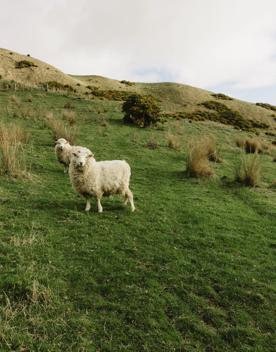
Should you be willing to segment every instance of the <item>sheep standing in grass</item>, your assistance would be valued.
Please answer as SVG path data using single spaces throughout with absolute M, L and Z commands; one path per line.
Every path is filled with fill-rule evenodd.
M 64 165 L 64 173 L 67 173 L 69 167 L 72 149 L 73 148 L 67 140 L 63 138 L 59 138 L 55 143 L 55 151 L 57 158 L 60 163 Z
M 125 160 L 98 161 L 95 160 L 92 153 L 89 149 L 81 147 L 74 147 L 69 168 L 69 174 L 72 185 L 76 192 L 80 193 L 86 200 L 86 206 L 85 211 L 89 211 L 91 207 L 90 200 L 93 196 L 97 198 L 98 213 L 103 211 L 101 203 L 101 198 L 104 196 L 108 196 L 112 194 L 121 194 L 125 200 L 125 205 L 130 201 L 131 211 L 135 210 L 133 199 L 133 195 L 129 187 L 129 183 L 131 174 L 131 170 L 129 165 Z

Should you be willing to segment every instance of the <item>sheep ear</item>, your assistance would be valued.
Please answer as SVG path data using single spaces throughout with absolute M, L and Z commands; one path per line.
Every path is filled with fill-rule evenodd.
M 77 154 L 76 153 L 72 153 L 73 155 L 77 157 Z
M 94 155 L 92 153 L 88 155 L 89 158 L 94 157 Z

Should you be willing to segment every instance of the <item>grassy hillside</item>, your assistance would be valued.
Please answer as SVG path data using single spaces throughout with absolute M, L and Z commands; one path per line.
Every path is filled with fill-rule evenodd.
M 206 121 L 189 123 L 187 119 L 171 120 L 152 129 L 139 129 L 122 124 L 121 102 L 102 99 L 85 100 L 60 94 L 31 91 L 0 91 L 0 123 L 15 123 L 29 133 L 29 141 L 24 148 L 28 172 L 24 178 L 12 178 L 2 174 L 0 178 L 0 265 L 1 269 L 0 290 L 0 351 L 203 351 L 275 351 L 275 271 L 276 193 L 270 186 L 275 179 L 276 166 L 271 155 L 260 155 L 263 178 L 260 187 L 254 189 L 240 186 L 233 181 L 241 150 L 235 146 L 235 139 L 246 135 L 229 126 Z M 91 148 L 97 159 L 126 159 L 132 167 L 131 185 L 137 209 L 134 213 L 123 206 L 119 196 L 103 200 L 104 214 L 97 214 L 95 202 L 89 214 L 84 212 L 85 201 L 72 191 L 68 178 L 56 160 L 53 151 L 53 136 L 44 119 L 49 113 L 62 122 L 68 107 L 74 112 L 78 131 L 76 143 Z M 199 180 L 187 177 L 185 173 L 186 146 L 189 137 L 210 134 L 215 135 L 224 164 L 215 164 L 216 177 L 211 180 Z M 181 142 L 179 151 L 167 147 L 167 133 L 173 134 Z M 154 150 L 147 145 L 156 145 Z
M 61 91 L 72 94 L 76 96 L 90 100 L 101 97 L 102 99 L 113 100 L 123 100 L 130 94 L 136 93 L 141 94 L 152 95 L 158 100 L 163 112 L 163 113 L 173 115 L 180 113 L 190 119 L 196 119 L 200 118 L 205 120 L 212 119 L 211 115 L 215 112 L 214 108 L 210 109 L 201 104 L 212 102 L 222 104 L 234 113 L 238 112 L 244 120 L 255 121 L 264 123 L 266 127 L 261 132 L 269 131 L 276 134 L 276 107 L 265 105 L 262 106 L 237 100 L 238 99 L 230 99 L 222 95 L 215 95 L 211 92 L 186 85 L 174 83 L 137 83 L 124 80 L 120 81 L 99 76 L 94 75 L 84 76 L 75 76 L 66 74 L 46 63 L 26 55 L 22 55 L 6 49 L 0 49 L 0 82 L 6 80 L 20 83 L 27 87 L 38 87 L 52 91 Z M 232 123 L 230 118 L 228 117 L 230 125 Z M 16 85 L 10 85 L 16 89 Z

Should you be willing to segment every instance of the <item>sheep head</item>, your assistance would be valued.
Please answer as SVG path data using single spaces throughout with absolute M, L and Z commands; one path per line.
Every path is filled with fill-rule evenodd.
M 73 163 L 74 167 L 80 170 L 82 170 L 85 166 L 89 160 L 91 160 L 94 156 L 92 152 L 87 148 L 83 147 L 74 147 L 74 148 L 71 155 L 71 162 Z

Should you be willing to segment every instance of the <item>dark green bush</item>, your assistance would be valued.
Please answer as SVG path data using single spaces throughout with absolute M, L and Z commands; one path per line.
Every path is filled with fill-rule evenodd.
M 276 111 L 276 106 L 271 105 L 267 103 L 256 103 L 256 105 L 264 108 L 268 110 Z
M 37 67 L 37 65 L 30 61 L 26 60 L 20 60 L 22 61 L 17 61 L 15 64 L 15 68 L 20 69 L 24 68 Z
M 227 106 L 219 102 L 215 101 L 206 101 L 200 104 L 199 105 L 203 106 L 208 109 L 213 110 L 217 112 L 221 112 L 223 111 L 230 110 Z
M 215 94 L 211 94 L 211 96 L 217 99 L 226 100 L 232 100 L 234 99 L 224 94 L 220 93 L 213 93 Z
M 125 80 L 122 80 L 119 82 L 126 85 L 132 86 L 136 83 Z
M 160 109 L 156 102 L 154 98 L 150 96 L 143 96 L 135 94 L 129 96 L 123 105 L 121 110 L 125 113 L 123 120 L 126 123 L 133 124 L 142 128 L 147 127 L 159 121 L 160 117 Z
M 95 86 L 94 86 L 89 85 L 85 87 L 91 92 L 86 92 L 87 96 L 89 94 L 91 94 L 96 97 L 108 99 L 107 100 L 121 101 L 125 100 L 129 97 L 130 93 L 125 91 L 109 90 L 102 90 Z
M 44 90 L 59 90 L 71 92 L 75 92 L 76 90 L 71 86 L 67 84 L 65 84 L 65 85 L 56 81 L 47 81 L 49 82 L 41 83 L 41 85 Z

